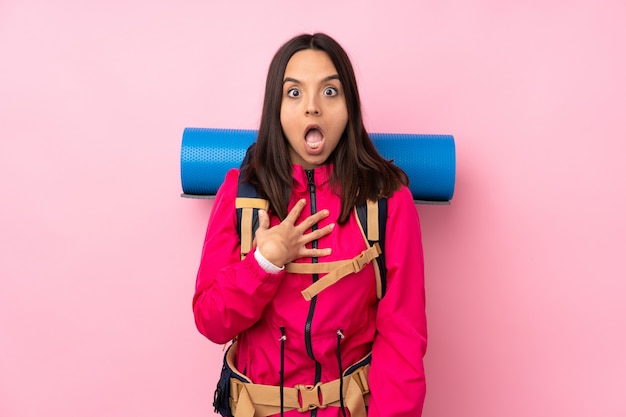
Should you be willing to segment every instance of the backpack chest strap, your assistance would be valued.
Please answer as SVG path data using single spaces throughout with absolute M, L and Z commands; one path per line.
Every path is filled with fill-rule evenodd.
M 308 301 L 325 289 L 336 283 L 347 275 L 361 271 L 364 267 L 381 254 L 380 246 L 376 243 L 352 259 L 341 261 L 325 263 L 309 264 L 301 264 L 291 263 L 286 266 L 287 272 L 306 274 L 321 273 L 327 272 L 327 274 L 304 290 L 302 292 L 303 297 Z

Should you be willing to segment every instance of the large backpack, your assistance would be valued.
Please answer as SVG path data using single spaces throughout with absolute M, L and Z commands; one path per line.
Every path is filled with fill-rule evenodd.
M 309 274 L 327 273 L 322 279 L 318 280 L 302 292 L 303 297 L 309 300 L 323 290 L 349 274 L 358 272 L 375 258 L 376 262 L 373 263 L 376 276 L 377 296 L 380 300 L 386 291 L 386 267 L 384 255 L 387 212 L 387 198 L 381 198 L 377 201 L 368 201 L 364 204 L 355 208 L 357 217 L 367 248 L 354 258 L 342 261 L 329 262 L 325 263 L 321 262 L 309 264 L 293 263 L 286 265 L 287 272 Z M 240 169 L 236 202 L 237 218 L 237 227 L 240 239 L 241 259 L 245 257 L 252 248 L 254 237 L 259 224 L 258 213 L 260 209 L 267 210 L 270 202 L 260 196 L 253 185 L 245 181 L 245 174 L 254 148 L 254 144 L 248 148 Z

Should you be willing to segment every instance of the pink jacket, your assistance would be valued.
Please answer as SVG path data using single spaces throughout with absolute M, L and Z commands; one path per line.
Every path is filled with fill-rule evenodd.
M 387 292 L 381 301 L 377 300 L 374 270 L 370 264 L 358 273 L 349 275 L 323 291 L 311 301 L 305 301 L 300 292 L 312 283 L 312 276 L 288 273 L 268 274 L 259 266 L 252 252 L 241 262 L 235 205 L 237 191 L 238 169 L 229 171 L 215 199 L 206 234 L 193 302 L 195 320 L 198 330 L 215 343 L 223 344 L 238 337 L 237 367 L 256 383 L 279 385 L 281 326 L 287 338 L 284 345 L 285 387 L 315 383 L 316 367 L 321 373 L 321 382 L 339 379 L 340 370 L 336 353 L 340 349 L 343 370 L 372 351 L 372 357 L 369 381 L 371 392 L 368 416 L 417 417 L 421 415 L 425 392 L 425 380 L 422 360 L 426 349 L 426 327 L 422 246 L 419 220 L 410 191 L 405 186 L 388 199 L 388 216 L 386 238 Z M 366 248 L 355 214 L 346 224 L 339 226 L 319 241 L 319 248 L 332 247 L 333 253 L 319 261 L 328 262 L 352 258 Z M 326 166 L 314 170 L 316 210 L 329 209 L 331 215 L 320 223 L 319 227 L 336 221 L 340 212 L 340 198 L 331 191 L 328 183 L 331 167 Z M 310 214 L 311 194 L 305 169 L 294 165 L 294 188 L 289 205 L 290 210 L 298 199 L 305 198 L 309 202 L 301 218 Z M 335 406 L 317 410 L 317 417 L 340 416 L 342 411 Z M 344 337 L 338 346 L 337 330 L 343 331 Z M 295 409 L 284 414 L 294 416 L 301 415 Z M 272 215 L 271 225 L 279 224 L 279 219 Z M 311 259 L 304 258 L 297 261 L 310 263 Z

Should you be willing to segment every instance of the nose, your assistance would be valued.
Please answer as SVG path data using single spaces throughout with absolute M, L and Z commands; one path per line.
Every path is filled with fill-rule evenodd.
M 306 115 L 319 115 L 321 112 L 319 104 L 316 97 L 314 95 L 309 97 L 309 99 L 306 104 Z

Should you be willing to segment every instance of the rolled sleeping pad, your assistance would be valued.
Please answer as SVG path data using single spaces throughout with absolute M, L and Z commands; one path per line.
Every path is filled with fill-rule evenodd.
M 454 191 L 456 167 L 455 147 L 453 135 L 370 133 L 370 137 L 380 154 L 386 159 L 391 160 L 409 176 L 409 187 L 417 203 L 446 204 L 452 199 Z M 252 130 L 203 128 L 185 128 L 183 133 L 181 155 L 181 178 L 183 197 L 198 198 L 208 198 L 216 194 L 223 181 L 228 170 L 232 168 L 239 168 L 249 146 L 256 141 L 257 131 Z

